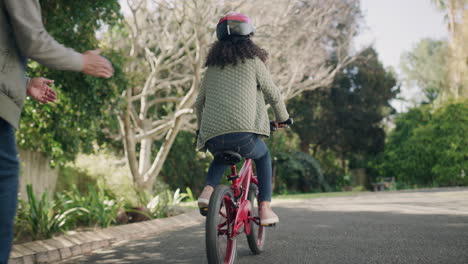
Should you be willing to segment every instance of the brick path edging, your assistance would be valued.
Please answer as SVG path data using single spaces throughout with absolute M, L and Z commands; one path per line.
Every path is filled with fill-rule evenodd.
M 118 242 L 146 237 L 164 232 L 193 226 L 201 223 L 205 219 L 199 215 L 198 211 L 192 211 L 177 216 L 118 226 L 114 226 L 104 229 L 93 231 L 81 232 L 76 234 L 61 236 L 46 240 L 29 242 L 27 243 L 14 245 L 8 264 L 24 264 L 47 263 L 64 260 L 69 258 L 87 253 L 97 249 L 108 247 Z

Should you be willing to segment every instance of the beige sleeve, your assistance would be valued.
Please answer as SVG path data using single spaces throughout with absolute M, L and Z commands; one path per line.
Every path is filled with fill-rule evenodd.
M 34 60 L 47 67 L 61 70 L 78 71 L 82 71 L 82 55 L 79 53 L 58 43 L 53 37 L 48 34 L 42 22 L 40 5 L 38 0 L 3 0 L 7 11 L 11 21 L 16 41 L 22 55 Z
M 29 84 L 29 83 L 31 80 L 31 78 L 30 77 L 26 77 L 26 90 L 28 88 Z
M 274 83 L 272 79 L 271 75 L 263 62 L 258 58 L 256 58 L 256 73 L 257 83 L 259 84 L 260 88 L 264 95 L 266 100 L 271 106 L 275 114 L 276 121 L 283 122 L 281 121 L 286 121 L 289 117 L 283 98 L 279 89 Z

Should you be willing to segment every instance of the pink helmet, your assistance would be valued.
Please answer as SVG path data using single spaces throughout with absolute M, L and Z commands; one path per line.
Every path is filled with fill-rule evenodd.
M 230 36 L 247 36 L 255 31 L 255 29 L 252 23 L 250 18 L 246 15 L 239 13 L 231 12 L 221 18 L 218 23 L 216 31 L 218 40 L 222 40 L 227 38 Z

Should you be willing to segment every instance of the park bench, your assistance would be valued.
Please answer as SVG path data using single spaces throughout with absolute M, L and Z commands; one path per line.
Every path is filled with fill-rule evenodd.
M 393 177 L 383 177 L 381 181 L 376 183 L 372 183 L 373 189 L 375 191 L 383 191 L 387 189 L 391 189 L 394 186 L 395 182 L 395 178 Z

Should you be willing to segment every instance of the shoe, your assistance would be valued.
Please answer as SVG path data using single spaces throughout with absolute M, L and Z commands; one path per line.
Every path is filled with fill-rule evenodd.
M 272 209 L 271 210 L 270 202 L 261 202 L 260 205 L 259 209 L 260 223 L 263 226 L 270 226 L 275 224 L 279 222 L 279 220 L 278 216 L 274 213 Z
M 201 208 L 207 208 L 209 203 L 209 200 L 212 194 L 214 189 L 212 186 L 208 185 L 206 186 L 205 186 L 202 192 L 199 197 L 198 202 L 198 207 Z

